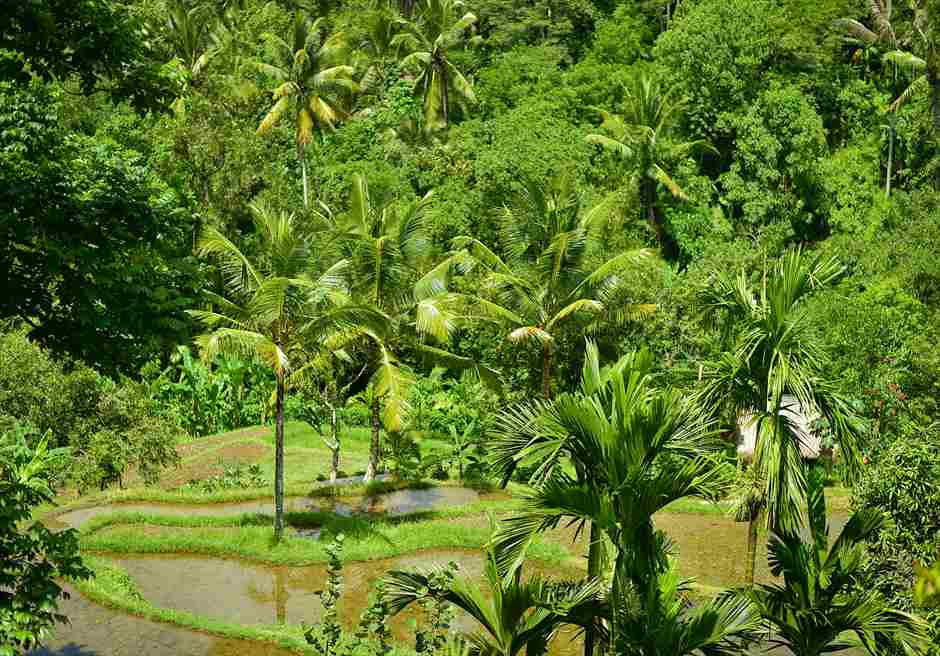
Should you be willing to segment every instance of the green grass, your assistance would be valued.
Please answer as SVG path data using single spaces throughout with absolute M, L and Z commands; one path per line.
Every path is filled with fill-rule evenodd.
M 81 548 L 87 552 L 165 554 L 187 553 L 221 557 L 237 557 L 261 563 L 283 565 L 306 565 L 328 561 L 325 549 L 332 535 L 342 533 L 346 535 L 345 557 L 351 561 L 373 560 L 397 556 L 420 550 L 444 548 L 482 548 L 490 538 L 489 525 L 473 526 L 451 522 L 455 517 L 479 514 L 483 507 L 493 511 L 501 506 L 482 506 L 476 504 L 460 509 L 453 508 L 431 519 L 427 515 L 377 520 L 364 517 L 342 517 L 326 513 L 304 513 L 288 514 L 288 521 L 295 526 L 320 526 L 323 531 L 322 539 L 316 540 L 288 535 L 278 545 L 273 542 L 270 517 L 262 515 L 246 515 L 231 517 L 174 517 L 142 513 L 101 516 L 89 522 L 81 537 Z M 564 563 L 572 557 L 564 547 L 544 542 L 535 542 L 529 556 L 551 563 Z M 139 531 L 142 525 L 165 527 L 171 529 L 165 533 L 151 534 Z

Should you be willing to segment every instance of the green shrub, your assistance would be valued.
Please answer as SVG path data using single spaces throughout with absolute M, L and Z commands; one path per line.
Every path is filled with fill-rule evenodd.
M 892 527 L 879 533 L 870 543 L 866 570 L 870 584 L 885 594 L 895 607 L 907 610 L 915 608 L 913 595 L 918 563 L 930 564 L 935 559 L 940 543 L 940 425 L 923 428 L 910 423 L 895 441 L 882 450 L 875 451 L 866 471 L 856 487 L 853 501 L 856 508 L 879 508 L 895 522 Z M 940 626 L 940 610 L 919 609 L 935 628 Z M 940 632 L 936 632 L 933 653 L 940 653 Z

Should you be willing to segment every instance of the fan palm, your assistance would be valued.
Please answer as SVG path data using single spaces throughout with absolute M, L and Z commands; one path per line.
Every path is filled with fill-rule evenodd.
M 712 456 L 719 450 L 711 425 L 702 421 L 696 408 L 679 391 L 654 389 L 649 378 L 650 357 L 642 352 L 623 359 L 606 372 L 592 374 L 577 392 L 508 410 L 501 417 L 502 428 L 492 449 L 504 457 L 515 448 L 517 460 L 535 457 L 543 462 L 544 478 L 525 499 L 523 510 L 506 520 L 494 540 L 507 563 L 520 556 L 535 534 L 556 527 L 563 521 L 595 524 L 614 548 L 611 635 L 619 641 L 636 622 L 673 619 L 677 622 L 686 622 L 686 617 L 668 613 L 660 592 L 669 568 L 666 537 L 654 527 L 653 515 L 677 499 L 692 496 L 715 499 L 726 483 Z M 725 607 L 713 611 L 737 616 L 741 621 L 729 619 L 715 644 L 746 628 L 743 616 Z M 556 466 L 563 451 L 584 473 L 576 479 L 565 468 Z M 636 616 L 636 600 L 643 608 Z M 643 652 L 642 644 L 629 647 Z
M 309 208 L 309 187 L 305 152 L 317 133 L 332 129 L 345 115 L 343 104 L 347 97 L 358 90 L 358 86 L 351 78 L 355 68 L 341 61 L 347 52 L 342 33 L 325 36 L 323 18 L 311 21 L 301 12 L 296 12 L 290 44 L 277 35 L 267 34 L 274 46 L 276 61 L 256 64 L 259 70 L 278 83 L 271 93 L 275 102 L 261 122 L 257 130 L 259 134 L 269 131 L 287 111 L 292 110 L 296 128 L 295 139 L 298 159 L 302 170 L 304 206 Z
M 385 405 L 381 422 L 389 432 L 400 432 L 406 423 L 410 407 L 408 400 L 411 377 L 395 354 L 405 337 L 413 337 L 418 350 L 436 359 L 446 366 L 472 369 L 479 375 L 490 378 L 491 372 L 469 359 L 456 356 L 424 342 L 427 338 L 439 343 L 445 342 L 461 321 L 466 299 L 447 290 L 451 266 L 448 262 L 432 267 L 432 253 L 425 226 L 431 195 L 409 202 L 382 201 L 373 197 L 364 176 L 355 175 L 352 183 L 349 212 L 334 216 L 327 211 L 323 216 L 332 238 L 349 263 L 353 294 L 361 303 L 377 310 L 383 318 L 382 330 L 362 329 L 359 334 L 369 342 L 372 360 L 371 373 L 372 441 L 366 479 L 374 478 L 380 456 L 380 403 Z
M 603 633 L 604 627 L 599 620 L 608 612 L 601 583 L 594 579 L 578 582 L 555 582 L 536 575 L 523 582 L 522 567 L 517 565 L 507 572 L 499 568 L 500 556 L 490 548 L 484 572 L 485 589 L 468 577 L 452 577 L 445 587 L 430 585 L 435 575 L 431 572 L 391 571 L 384 579 L 390 613 L 396 614 L 429 594 L 463 611 L 475 620 L 482 630 L 466 637 L 472 654 L 483 656 L 514 656 L 524 651 L 529 656 L 544 654 L 549 643 L 560 628 L 567 624 L 583 627 L 590 624 Z
M 609 255 L 607 244 L 602 241 L 600 229 L 609 217 L 609 203 L 602 202 L 583 212 L 583 197 L 569 174 L 560 174 L 543 185 L 528 183 L 513 207 L 506 207 L 501 215 L 501 241 L 505 257 L 500 257 L 479 240 L 466 236 L 457 237 L 453 243 L 458 250 L 453 257 L 464 269 L 478 264 L 485 271 L 476 313 L 510 328 L 507 338 L 513 344 L 536 342 L 542 348 L 541 387 L 544 398 L 550 398 L 553 359 L 558 337 L 566 330 L 576 325 L 616 323 L 648 315 L 656 310 L 654 305 L 633 303 L 626 283 L 629 272 L 653 254 L 647 250 L 631 250 Z
M 929 631 L 925 621 L 888 606 L 880 593 L 863 585 L 861 572 L 865 557 L 865 539 L 884 527 L 888 521 L 880 511 L 873 509 L 857 511 L 850 519 L 834 542 L 829 545 L 823 487 L 817 486 L 811 491 L 809 505 L 810 536 L 807 542 L 796 532 L 785 531 L 771 536 L 768 556 L 772 574 L 783 577 L 782 582 L 744 590 L 738 596 L 751 602 L 768 624 L 771 645 L 788 647 L 795 656 L 817 656 L 853 646 L 847 638 L 852 633 L 869 653 L 918 653 L 929 641 Z
M 219 352 L 223 352 L 256 359 L 272 369 L 276 377 L 275 403 L 276 413 L 275 436 L 275 537 L 280 540 L 283 530 L 284 461 L 284 399 L 288 374 L 311 357 L 333 332 L 363 323 L 371 323 L 372 310 L 347 304 L 344 277 L 348 264 L 341 260 L 318 272 L 315 264 L 319 258 L 311 251 L 307 236 L 292 215 L 276 212 L 256 205 L 252 207 L 255 226 L 261 240 L 261 249 L 258 258 L 250 258 L 218 230 L 210 227 L 204 229 L 198 243 L 198 254 L 218 259 L 225 289 L 225 296 L 210 294 L 213 310 L 190 311 L 192 315 L 209 328 L 209 332 L 199 337 L 197 343 L 204 358 L 211 362 Z
M 804 417 L 818 416 L 825 420 L 851 474 L 859 465 L 859 431 L 854 413 L 825 374 L 825 354 L 814 334 L 805 307 L 806 298 L 815 290 L 834 281 L 843 271 L 835 260 L 807 256 L 793 249 L 781 259 L 759 290 L 752 289 L 742 272 L 735 277 L 720 274 L 701 294 L 698 301 L 706 317 L 722 319 L 727 348 L 719 359 L 703 367 L 703 385 L 698 394 L 700 405 L 715 413 L 729 409 L 740 422 L 755 426 L 756 434 L 753 461 L 754 475 L 762 482 L 768 526 L 772 530 L 794 529 L 804 523 L 808 484 L 802 455 L 800 427 L 795 424 L 792 411 L 785 407 L 785 395 L 795 398 Z M 747 582 L 753 582 L 754 560 L 747 563 Z M 749 522 L 757 522 L 761 513 L 748 512 Z
M 678 123 L 687 100 L 678 96 L 675 88 L 664 88 L 659 80 L 645 72 L 634 77 L 626 91 L 624 112 L 622 117 L 600 109 L 602 120 L 601 127 L 605 134 L 594 133 L 587 136 L 587 141 L 611 151 L 632 164 L 638 176 L 641 218 L 647 221 L 655 232 L 662 251 L 667 258 L 674 259 L 679 253 L 674 237 L 668 232 L 658 199 L 658 189 L 661 184 L 676 198 L 686 200 L 687 194 L 668 172 L 675 163 L 692 154 L 714 150 L 706 140 L 675 142 L 670 139 L 672 131 Z
M 447 127 L 453 104 L 472 104 L 476 102 L 472 85 L 448 56 L 449 51 L 461 45 L 477 20 L 476 16 L 469 12 L 463 13 L 465 5 L 461 0 L 422 0 L 419 4 L 420 9 L 415 19 L 404 19 L 402 32 L 393 38 L 394 46 L 408 53 L 402 61 L 402 67 L 415 73 L 414 92 L 423 98 L 425 130 L 432 131 Z

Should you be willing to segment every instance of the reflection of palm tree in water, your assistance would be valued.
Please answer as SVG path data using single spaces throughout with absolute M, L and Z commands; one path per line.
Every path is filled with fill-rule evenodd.
M 287 602 L 289 598 L 288 588 L 287 584 L 289 575 L 285 568 L 278 567 L 273 569 L 274 579 L 274 600 L 276 615 L 276 623 L 280 625 L 286 624 L 286 614 Z

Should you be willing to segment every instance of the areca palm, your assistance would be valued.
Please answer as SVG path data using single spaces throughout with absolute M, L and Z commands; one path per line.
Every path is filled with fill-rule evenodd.
M 278 84 L 271 92 L 275 102 L 257 128 L 259 134 L 268 132 L 288 110 L 294 114 L 297 155 L 302 171 L 304 206 L 309 207 L 309 187 L 305 152 L 317 134 L 332 129 L 347 114 L 343 108 L 345 100 L 359 88 L 352 78 L 355 69 L 342 61 L 347 53 L 342 33 L 325 36 L 323 18 L 311 21 L 301 12 L 296 12 L 290 42 L 272 34 L 267 35 L 275 49 L 275 62 L 257 64 L 259 70 L 273 79 Z
M 479 265 L 484 273 L 477 313 L 511 328 L 506 338 L 513 344 L 535 342 L 542 348 L 541 388 L 544 398 L 550 398 L 553 359 L 558 337 L 567 329 L 579 324 L 597 326 L 604 322 L 618 323 L 653 313 L 655 305 L 633 303 L 627 284 L 627 273 L 653 254 L 646 250 L 631 250 L 610 255 L 599 230 L 609 217 L 609 205 L 605 201 L 585 210 L 582 196 L 570 175 L 561 174 L 542 184 L 528 183 L 514 206 L 504 208 L 501 219 L 501 244 L 505 250 L 502 259 L 479 240 L 465 236 L 455 238 L 454 245 L 459 251 L 452 257 L 464 267 Z
M 770 537 L 768 556 L 772 574 L 783 578 L 781 582 L 742 591 L 739 596 L 751 602 L 768 624 L 771 645 L 788 647 L 796 656 L 818 656 L 854 646 L 846 637 L 853 635 L 869 653 L 917 653 L 930 642 L 927 624 L 916 617 L 889 607 L 879 592 L 862 585 L 862 566 L 865 560 L 865 539 L 885 526 L 887 520 L 880 511 L 872 509 L 857 511 L 849 520 L 837 538 L 829 544 L 823 488 L 818 485 L 811 493 L 809 507 L 810 536 L 807 542 L 796 532 L 785 531 Z
M 460 0 L 422 0 L 418 5 L 419 11 L 415 20 L 406 19 L 403 23 L 404 31 L 393 39 L 394 46 L 408 53 L 402 61 L 403 67 L 416 75 L 414 86 L 415 93 L 423 97 L 425 130 L 430 131 L 445 128 L 448 124 L 453 105 L 476 103 L 472 85 L 449 57 L 449 51 L 461 45 L 477 20 L 473 13 L 465 12 L 465 4 Z
M 482 630 L 467 637 L 472 654 L 482 656 L 515 656 L 524 651 L 529 656 L 544 654 L 550 642 L 560 628 L 567 624 L 584 628 L 589 625 L 603 632 L 604 628 L 599 619 L 608 612 L 602 584 L 595 578 L 580 582 L 552 581 L 537 575 L 524 580 L 521 566 L 517 565 L 507 572 L 500 568 L 501 557 L 490 548 L 484 572 L 485 590 L 469 577 L 454 577 L 443 589 L 430 584 L 435 575 L 431 572 L 392 571 L 384 578 L 390 612 L 395 615 L 426 595 L 430 595 L 463 611 L 475 620 Z
M 657 239 L 665 256 L 673 260 L 679 253 L 674 237 L 668 232 L 658 198 L 658 189 L 661 184 L 677 199 L 687 200 L 686 193 L 670 174 L 670 169 L 679 161 L 692 154 L 715 149 L 705 140 L 674 141 L 671 137 L 685 107 L 686 99 L 679 96 L 676 88 L 664 88 L 659 80 L 644 72 L 634 78 L 626 90 L 623 116 L 601 110 L 603 134 L 596 133 L 586 136 L 587 141 L 609 150 L 630 163 L 636 171 L 639 187 L 641 218 L 647 221 L 656 233 Z
M 507 564 L 518 558 L 536 533 L 557 527 L 562 521 L 591 522 L 615 548 L 611 600 L 611 633 L 618 653 L 656 654 L 661 653 L 681 654 L 729 648 L 734 639 L 748 638 L 754 626 L 746 605 L 722 599 L 705 605 L 691 615 L 682 612 L 682 586 L 671 569 L 667 553 L 668 540 L 655 527 L 653 515 L 673 501 L 689 496 L 713 498 L 724 488 L 724 480 L 711 457 L 718 449 L 711 426 L 701 421 L 697 409 L 675 390 L 657 390 L 650 385 L 650 357 L 643 352 L 626 357 L 605 372 L 592 357 L 585 366 L 581 388 L 576 392 L 503 412 L 494 447 L 497 461 L 541 461 L 540 475 L 543 479 L 526 498 L 523 510 L 506 520 L 494 539 Z M 575 478 L 560 464 L 571 461 L 579 475 Z M 662 643 L 653 636 L 664 636 Z
M 198 253 L 218 259 L 226 295 L 209 295 L 213 309 L 190 312 L 210 330 L 196 340 L 202 356 L 211 362 L 220 351 L 258 360 L 271 368 L 276 376 L 275 473 L 275 537 L 280 540 L 283 529 L 284 464 L 284 402 L 287 378 L 290 372 L 304 364 L 334 331 L 368 320 L 373 312 L 346 303 L 344 275 L 348 264 L 342 260 L 324 269 L 316 269 L 317 258 L 310 248 L 307 236 L 291 215 L 271 211 L 259 206 L 253 206 L 254 224 L 261 240 L 261 250 L 258 257 L 251 259 L 217 229 L 205 228 L 198 242 Z
M 826 356 L 812 329 L 804 304 L 813 291 L 834 281 L 843 271 L 835 260 L 807 256 L 793 249 L 781 259 L 757 291 L 751 287 L 742 271 L 737 276 L 719 275 L 700 296 L 699 303 L 707 317 L 721 320 L 728 347 L 717 361 L 707 363 L 703 369 L 703 385 L 698 394 L 700 404 L 714 413 L 730 410 L 741 424 L 754 425 L 756 434 L 752 467 L 763 493 L 757 497 L 763 502 L 751 505 L 749 535 L 754 536 L 762 511 L 766 510 L 768 528 L 775 531 L 794 530 L 805 521 L 808 479 L 801 451 L 803 437 L 784 396 L 795 398 L 803 417 L 817 416 L 825 420 L 851 474 L 859 465 L 859 431 L 853 411 L 826 375 Z M 753 550 L 749 550 L 751 561 L 747 563 L 747 581 L 753 582 Z

